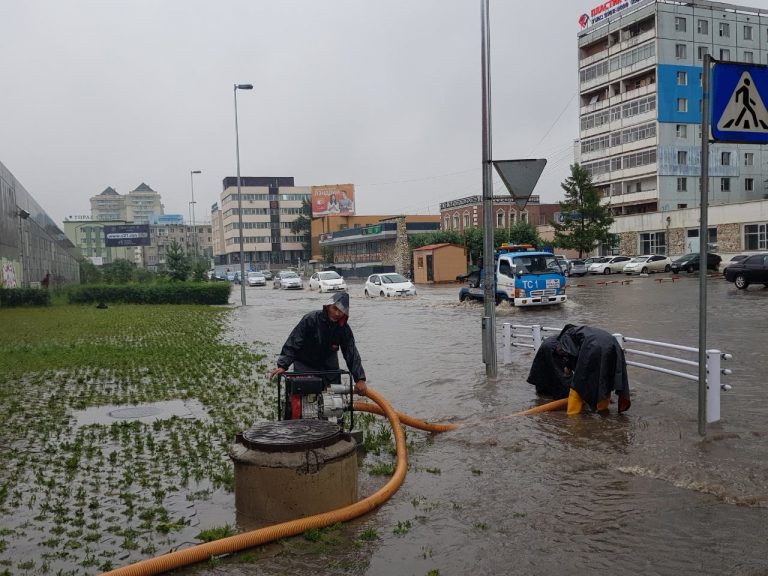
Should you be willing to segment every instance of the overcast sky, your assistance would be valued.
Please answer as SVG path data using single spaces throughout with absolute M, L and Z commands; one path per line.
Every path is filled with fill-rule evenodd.
M 224 177 L 236 174 L 233 83 L 253 83 L 254 91 L 237 93 L 242 176 L 294 176 L 296 185 L 354 183 L 358 214 L 439 213 L 439 202 L 481 193 L 480 0 L 11 0 L 0 0 L 0 160 L 55 220 L 90 212 L 89 199 L 110 185 L 123 195 L 144 182 L 162 195 L 166 213 L 189 214 L 190 170 L 203 170 L 194 183 L 197 221 L 208 220 L 210 205 L 218 200 Z M 567 176 L 577 125 L 576 19 L 595 2 L 490 0 L 494 159 L 546 157 L 550 162 L 535 192 L 546 202 L 561 199 L 560 182 Z

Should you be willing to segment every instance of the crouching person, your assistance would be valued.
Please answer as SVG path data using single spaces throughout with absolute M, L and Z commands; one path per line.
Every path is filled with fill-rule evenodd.
M 556 398 L 568 397 L 567 414 L 579 414 L 585 404 L 595 411 L 608 410 L 612 392 L 618 396 L 618 413 L 628 410 L 631 404 L 629 386 L 624 352 L 614 337 L 607 331 L 589 326 L 575 326 L 570 324 L 565 326 L 558 336 L 549 338 L 544 341 L 534 360 L 528 381 L 536 386 L 538 392 L 543 389 Z

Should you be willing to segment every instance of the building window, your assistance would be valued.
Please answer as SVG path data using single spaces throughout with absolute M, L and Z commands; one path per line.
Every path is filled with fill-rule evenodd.
M 687 112 L 688 110 L 688 102 L 686 98 L 677 98 L 677 111 L 680 112 Z
M 685 86 L 689 83 L 688 82 L 687 72 L 683 71 L 678 71 L 677 74 L 677 85 L 681 86 Z
M 679 32 L 686 32 L 686 18 L 682 17 L 675 17 L 675 30 Z
M 753 38 L 753 31 L 752 26 L 748 25 L 745 25 L 743 29 L 744 35 L 744 40 L 752 40 Z
M 450 218 L 447 216 L 445 216 L 444 219 L 444 228 L 445 230 L 449 230 L 450 228 Z
M 678 151 L 677 152 L 677 164 L 680 165 L 687 165 L 687 151 L 684 151 L 680 150 Z
M 722 23 L 722 21 L 719 25 L 719 36 L 722 37 L 730 37 L 730 27 L 729 23 Z
M 752 166 L 754 163 L 754 153 L 748 152 L 744 154 L 744 165 L 747 166 Z
M 459 228 L 459 217 L 456 213 L 453 217 L 453 228 L 454 230 L 458 230 Z
M 683 138 L 683 139 L 687 138 L 687 125 L 683 124 L 677 124 L 676 127 L 676 136 L 679 138 Z
M 677 180 L 677 190 L 678 192 L 682 192 L 687 191 L 687 178 L 685 177 L 678 177 Z
M 762 223 L 764 224 L 752 224 L 744 226 L 744 250 L 764 250 L 768 249 L 767 233 L 768 231 L 768 224 Z
M 640 254 L 655 254 L 666 255 L 666 237 L 665 232 L 653 232 L 649 233 L 640 233 Z
M 465 229 L 469 228 L 470 224 L 470 218 L 468 213 L 465 213 L 463 216 L 463 228 Z
M 704 46 L 698 46 L 697 49 L 697 54 L 698 60 L 703 60 L 705 56 L 708 52 L 708 47 Z
M 677 59 L 685 59 L 687 53 L 686 48 L 687 48 L 685 44 L 676 44 L 675 47 L 675 55 Z
M 754 179 L 752 178 L 746 178 L 744 182 L 744 190 L 749 192 L 754 190 Z
M 520 222 L 527 223 L 528 221 L 528 214 L 527 212 L 523 212 L 521 213 L 520 214 Z
M 720 188 L 722 192 L 730 192 L 730 178 L 721 178 L 721 184 Z
M 678 203 L 677 205 L 677 209 L 684 209 L 688 207 L 687 203 Z
M 503 228 L 504 226 L 504 213 L 503 211 L 499 211 L 496 215 L 496 227 L 499 228 Z
M 703 34 L 708 34 L 708 21 L 703 19 L 699 19 L 697 27 L 698 33 Z
M 725 151 L 721 153 L 721 165 L 727 166 L 730 165 L 731 153 L 727 151 Z
M 754 63 L 754 53 L 751 51 L 744 51 L 743 61 L 749 63 Z
M 728 49 L 720 49 L 720 60 L 730 60 L 730 50 Z

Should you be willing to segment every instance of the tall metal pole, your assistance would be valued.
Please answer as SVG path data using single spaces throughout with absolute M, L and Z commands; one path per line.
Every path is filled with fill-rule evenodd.
M 698 376 L 699 380 L 698 401 L 698 431 L 701 436 L 706 436 L 707 366 L 706 348 L 707 336 L 707 274 L 708 236 L 708 205 L 709 183 L 709 134 L 710 130 L 709 111 L 709 82 L 711 63 L 711 55 L 706 53 L 703 60 L 702 89 L 701 156 L 700 201 L 700 227 L 699 234 L 700 248 L 699 271 L 699 322 L 698 357 L 699 367 Z
M 482 153 L 483 193 L 483 232 L 484 315 L 482 319 L 482 348 L 487 377 L 495 378 L 497 373 L 495 294 L 493 215 L 492 162 L 491 107 L 490 48 L 489 0 L 481 0 L 481 39 L 482 109 Z
M 242 87 L 242 89 L 251 89 L 252 85 L 242 85 L 234 84 L 234 100 L 235 120 L 236 142 L 237 170 L 237 185 L 238 207 L 239 252 L 240 256 L 240 275 L 241 297 L 241 303 L 244 307 L 246 303 L 245 283 L 244 276 L 245 269 L 244 260 L 243 237 L 242 202 L 241 187 L 240 164 L 239 141 L 238 119 L 237 108 L 237 90 Z
M 194 197 L 194 180 L 193 176 L 196 174 L 201 174 L 201 170 L 190 170 L 191 190 L 191 216 L 193 232 L 193 236 L 194 256 L 196 262 L 198 258 L 198 243 L 196 226 L 195 215 L 195 205 L 196 203 Z

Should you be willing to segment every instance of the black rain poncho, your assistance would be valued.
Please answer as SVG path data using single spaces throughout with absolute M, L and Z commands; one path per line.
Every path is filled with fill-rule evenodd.
M 339 369 L 338 350 L 340 349 L 354 381 L 365 380 L 365 375 L 352 331 L 346 321 L 346 316 L 341 322 L 331 322 L 326 311 L 322 309 L 306 314 L 292 331 L 282 348 L 277 365 L 286 370 L 293 364 L 295 372 L 329 371 Z M 327 378 L 326 382 L 338 382 L 340 378 Z
M 568 393 L 561 396 L 554 395 L 562 392 L 562 387 L 566 381 L 594 411 L 599 401 L 609 398 L 612 392 L 624 399 L 619 408 L 628 409 L 630 394 L 624 351 L 614 337 L 607 331 L 589 326 L 575 326 L 570 324 L 565 326 L 558 336 L 546 339 L 542 344 L 534 359 L 528 381 L 537 386 L 537 392 L 541 386 L 548 386 L 551 394 L 556 397 L 565 397 Z M 564 375 L 563 366 L 570 368 L 573 373 L 570 377 Z

